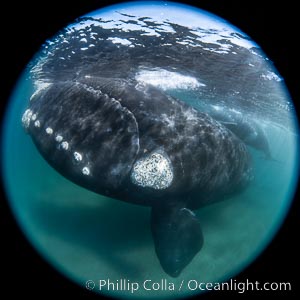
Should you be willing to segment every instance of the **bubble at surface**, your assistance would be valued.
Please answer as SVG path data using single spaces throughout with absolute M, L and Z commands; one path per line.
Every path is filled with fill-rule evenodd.
M 187 286 L 188 280 L 203 282 L 223 282 L 243 271 L 264 250 L 281 226 L 292 201 L 298 178 L 298 123 L 293 104 L 282 77 L 257 44 L 237 28 L 221 18 L 194 7 L 170 2 L 148 2 L 140 1 L 105 7 L 79 18 L 45 43 L 24 72 L 11 96 L 3 123 L 2 176 L 11 208 L 25 235 L 43 257 L 63 274 L 84 288 L 91 289 L 96 282 L 95 292 L 115 297 L 140 299 L 183 298 L 204 292 Z M 55 117 L 50 115 L 44 121 L 38 111 L 29 110 L 28 106 L 44 94 L 55 84 L 83 78 L 91 81 L 94 77 L 115 78 L 121 87 L 124 79 L 134 83 L 137 91 L 143 93 L 149 85 L 167 96 L 169 100 L 176 99 L 216 120 L 245 144 L 252 160 L 253 175 L 245 174 L 253 179 L 246 189 L 222 201 L 188 211 L 198 219 L 204 236 L 204 246 L 177 278 L 171 277 L 164 272 L 155 253 L 150 227 L 150 207 L 128 203 L 94 193 L 73 183 L 51 167 L 40 154 L 27 132 L 31 130 L 42 136 L 62 155 L 71 155 L 70 163 L 81 180 L 92 180 L 96 171 L 92 166 L 94 162 L 81 148 L 71 148 L 76 136 L 68 136 L 53 124 Z M 163 153 L 145 149 L 138 149 L 144 155 L 135 164 L 130 178 L 137 186 L 163 191 L 175 181 L 172 166 Z M 110 95 L 108 91 L 97 91 L 99 98 L 108 99 L 122 105 L 122 95 Z M 167 128 L 177 126 L 173 119 L 163 114 L 158 118 Z M 109 151 L 104 139 L 112 135 L 110 127 L 103 139 L 103 146 Z M 195 135 L 211 130 L 209 126 L 203 126 Z M 193 115 L 185 115 L 189 122 L 194 122 Z M 108 289 L 108 280 L 116 285 Z M 220 140 L 226 136 L 219 130 Z M 87 92 L 95 93 L 90 87 L 86 87 Z M 99 280 L 103 280 L 103 287 L 99 288 Z M 121 281 L 127 288 L 120 289 Z M 137 290 L 131 291 L 132 286 L 138 286 Z M 184 281 L 184 285 L 179 292 L 180 284 Z M 194 153 L 187 153 L 192 158 Z

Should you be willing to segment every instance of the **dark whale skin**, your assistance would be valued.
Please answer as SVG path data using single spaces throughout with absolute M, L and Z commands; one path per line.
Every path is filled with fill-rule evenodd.
M 57 81 L 33 95 L 28 108 L 22 118 L 23 124 L 41 154 L 49 164 L 65 177 L 77 184 L 94 192 L 128 202 L 152 207 L 151 227 L 156 253 L 164 272 L 176 278 L 190 262 L 203 246 L 203 235 L 199 221 L 191 210 L 216 201 L 220 201 L 244 189 L 253 178 L 251 160 L 245 144 L 230 130 L 206 114 L 198 111 L 183 102 L 164 93 L 155 87 L 132 80 L 91 76 L 84 76 L 73 80 Z
M 244 143 L 230 131 L 209 116 L 190 107 L 183 102 L 167 95 L 150 85 L 142 85 L 132 80 L 85 77 L 77 80 L 54 83 L 34 96 L 28 108 L 37 116 L 35 121 L 31 121 L 27 129 L 42 156 L 62 175 L 81 186 L 100 194 L 143 205 L 154 206 L 161 203 L 175 205 L 179 202 L 187 208 L 195 209 L 212 202 L 221 200 L 245 187 L 252 179 L 251 159 Z M 173 174 L 172 184 L 165 189 L 154 189 L 150 187 L 142 187 L 133 183 L 130 177 L 134 163 L 156 151 L 161 151 L 169 157 Z M 75 161 L 74 152 L 81 153 L 82 161 Z M 86 166 L 90 170 L 90 175 L 84 175 L 81 170 Z M 68 149 L 63 149 L 62 141 L 68 142 Z M 52 128 L 53 134 L 47 134 L 46 129 Z M 64 138 L 59 142 L 55 139 L 58 135 Z M 40 121 L 40 127 L 35 126 L 36 120 Z

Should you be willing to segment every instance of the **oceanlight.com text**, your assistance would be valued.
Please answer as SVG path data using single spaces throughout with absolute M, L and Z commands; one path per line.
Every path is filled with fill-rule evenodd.
M 239 282 L 233 278 L 230 281 L 221 283 L 215 282 L 202 282 L 194 279 L 188 280 L 182 280 L 178 282 L 173 282 L 166 279 L 156 280 L 147 279 L 142 282 L 137 282 L 126 279 L 110 280 L 112 279 L 101 279 L 97 281 L 91 280 L 86 281 L 85 286 L 87 290 L 112 291 L 117 291 L 128 292 L 132 294 L 140 290 L 147 291 L 169 291 L 170 293 L 174 292 L 187 291 L 235 291 L 240 294 L 250 291 L 291 291 L 292 287 L 290 282 L 262 282 L 256 281 L 254 282 L 247 280 L 243 282 Z

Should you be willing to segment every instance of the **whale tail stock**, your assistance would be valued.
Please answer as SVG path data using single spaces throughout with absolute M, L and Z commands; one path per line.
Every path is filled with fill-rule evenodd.
M 151 228 L 155 246 L 155 250 L 162 267 L 166 273 L 173 277 L 177 277 L 181 272 L 190 262 L 197 253 L 199 252 L 203 245 L 203 237 L 199 221 L 191 210 L 183 207 L 170 207 L 168 206 L 164 207 L 158 206 L 152 208 L 151 221 Z

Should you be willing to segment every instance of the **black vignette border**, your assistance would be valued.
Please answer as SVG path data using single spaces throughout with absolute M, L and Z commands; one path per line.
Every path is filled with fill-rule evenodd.
M 29 0 L 24 2 L 4 2 L 0 4 L 3 17 L 0 21 L 2 30 L 1 35 L 1 53 L 2 61 L 1 84 L 1 121 L 7 101 L 20 74 L 32 57 L 43 43 L 76 18 L 95 9 L 125 1 L 90 0 L 69 2 L 54 0 L 47 2 L 38 2 Z M 209 1 L 204 0 L 200 3 L 193 1 L 176 1 L 183 3 L 193 5 L 215 14 L 227 20 L 249 35 L 253 40 L 259 44 L 283 77 L 293 100 L 299 117 L 300 103 L 300 87 L 299 58 L 297 52 L 297 10 L 295 1 L 288 1 L 269 4 L 263 4 L 259 1 Z M 58 295 L 79 298 L 97 298 L 95 295 L 71 282 L 56 271 L 41 258 L 25 238 L 18 227 L 7 203 L 2 189 L 2 198 L 1 204 L 1 235 L 4 242 L 1 248 L 1 264 L 3 277 L 1 281 L 2 287 L 0 293 L 8 293 L 12 295 L 35 296 L 46 295 L 50 297 Z M 299 186 L 288 215 L 282 227 L 272 242 L 258 258 L 246 269 L 236 277 L 236 281 L 243 281 L 247 279 L 251 281 L 290 281 L 292 285 L 292 292 L 287 295 L 295 295 L 299 293 L 297 286 L 298 280 L 296 265 L 299 261 L 299 248 L 295 241 L 299 224 Z M 201 295 L 201 299 L 212 297 L 220 293 L 210 293 Z M 225 295 L 236 296 L 237 292 L 224 292 Z

